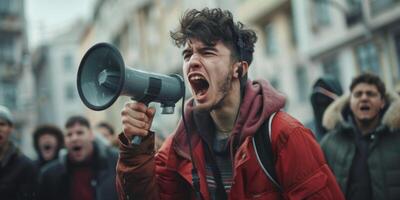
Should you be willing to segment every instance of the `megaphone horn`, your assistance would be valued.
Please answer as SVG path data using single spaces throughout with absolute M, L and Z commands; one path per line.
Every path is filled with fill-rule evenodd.
M 120 95 L 130 97 L 134 100 L 144 103 L 147 105 L 151 102 L 157 102 L 161 104 L 163 114 L 172 114 L 177 101 L 183 97 L 184 89 L 184 84 L 183 79 L 179 74 L 166 75 L 139 70 L 125 66 L 123 59 L 119 51 L 113 45 L 106 43 L 98 43 L 89 49 L 83 57 L 79 66 L 77 77 L 77 87 L 79 95 L 83 103 L 89 108 L 97 111 L 106 109 L 114 103 Z M 138 136 L 133 139 L 133 144 L 139 144 L 141 140 Z

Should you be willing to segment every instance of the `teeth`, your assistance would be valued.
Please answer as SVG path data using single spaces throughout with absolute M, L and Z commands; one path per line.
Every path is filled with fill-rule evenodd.
M 205 79 L 201 76 L 199 75 L 195 75 L 191 77 L 190 76 L 190 80 L 202 80 Z

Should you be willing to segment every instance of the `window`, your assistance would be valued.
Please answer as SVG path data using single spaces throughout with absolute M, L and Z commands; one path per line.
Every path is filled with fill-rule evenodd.
M 1 15 L 5 15 L 17 13 L 18 8 L 17 8 L 19 1 L 20 0 L 0 0 L 0 13 Z
M 266 51 L 267 55 L 275 55 L 278 51 L 276 33 L 275 35 L 275 30 L 272 24 L 269 24 L 265 26 L 265 39 Z
M 317 0 L 315 4 L 315 22 L 317 26 L 326 26 L 330 25 L 331 21 L 329 10 L 329 7 L 330 5 L 328 1 L 330 0 Z
M 3 82 L 1 83 L 0 84 L 1 89 L 0 92 L 0 104 L 2 104 L 12 110 L 17 108 L 17 87 L 16 83 L 13 83 Z
M 337 58 L 336 56 L 329 58 L 323 61 L 323 66 L 322 64 L 323 69 L 323 73 L 326 74 L 327 74 L 332 76 L 338 80 L 340 80 L 340 69 Z
M 307 71 L 305 67 L 303 66 L 297 66 L 296 70 L 297 78 L 297 82 L 298 100 L 302 102 L 307 101 L 308 87 L 308 80 Z
M 348 26 L 352 26 L 356 24 L 361 21 L 363 17 L 362 10 L 362 0 L 347 0 L 347 3 L 349 12 L 346 16 L 346 22 Z
M 357 47 L 356 50 L 356 55 L 357 59 L 361 72 L 368 72 L 380 75 L 380 63 L 379 54 L 376 46 L 373 42 L 369 42 L 364 44 Z
M 64 71 L 67 72 L 71 72 L 73 68 L 73 60 L 72 56 L 68 54 L 69 55 L 65 55 L 64 58 Z
M 72 100 L 74 99 L 76 90 L 75 89 L 74 84 L 70 83 L 72 84 L 68 84 L 65 89 L 65 99 L 68 100 Z
M 4 34 L 6 35 L 2 34 L 0 36 L 0 60 L 7 61 L 14 61 L 14 57 L 13 59 L 14 53 L 14 39 L 10 35 Z

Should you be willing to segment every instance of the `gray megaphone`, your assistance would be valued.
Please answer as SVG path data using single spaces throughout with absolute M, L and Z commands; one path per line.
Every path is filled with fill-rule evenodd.
M 177 101 L 183 97 L 184 89 L 184 83 L 182 78 L 179 74 L 167 75 L 147 72 L 125 66 L 123 59 L 119 51 L 112 45 L 105 43 L 98 43 L 89 49 L 83 57 L 79 66 L 77 77 L 77 87 L 79 95 L 84 104 L 89 108 L 96 111 L 103 110 L 109 107 L 116 101 L 119 96 L 128 96 L 135 100 L 143 103 L 147 105 L 151 102 L 157 102 L 161 104 L 162 110 L 162 114 L 172 114 Z M 141 137 L 137 136 L 132 139 L 133 144 L 141 144 Z

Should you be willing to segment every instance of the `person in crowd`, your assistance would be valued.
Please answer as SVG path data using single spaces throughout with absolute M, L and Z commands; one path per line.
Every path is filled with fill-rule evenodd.
M 392 200 L 399 199 L 400 195 L 400 180 L 398 174 L 400 174 L 400 111 L 400 100 L 398 94 L 386 92 L 385 86 L 381 79 L 376 75 L 365 73 L 354 78 L 350 86 L 350 94 L 339 98 L 328 107 L 323 118 L 323 124 L 329 131 L 321 141 L 321 145 L 326 157 L 328 163 L 333 171 L 340 186 L 345 195 L 347 200 Z
M 193 96 L 186 104 L 181 122 L 173 134 L 167 138 L 160 150 L 155 155 L 154 146 L 154 133 L 151 129 L 153 118 L 156 110 L 139 102 L 127 102 L 121 113 L 123 133 L 119 135 L 120 145 L 120 154 L 117 167 L 117 188 L 120 199 L 269 199 L 343 199 L 343 195 L 335 179 L 324 158 L 323 153 L 315 139 L 313 133 L 304 127 L 295 119 L 281 110 L 285 103 L 285 98 L 279 93 L 265 80 L 251 81 L 246 78 L 251 61 L 257 36 L 253 30 L 245 28 L 240 22 L 235 23 L 232 14 L 228 11 L 217 8 L 213 9 L 205 8 L 201 10 L 188 10 L 181 19 L 179 29 L 170 33 L 177 47 L 184 47 L 182 52 L 183 62 L 183 73 Z M 273 182 L 263 170 L 255 152 L 253 136 L 267 124 L 269 118 L 273 118 L 271 126 L 271 143 L 273 167 L 276 171 L 276 178 Z M 141 144 L 131 142 L 135 136 L 142 136 Z M 263 136 L 267 137 L 267 131 L 262 131 Z
M 326 129 L 322 125 L 322 118 L 325 111 L 328 106 L 336 99 L 343 94 L 342 88 L 338 80 L 332 76 L 328 75 L 324 75 L 315 82 L 313 86 L 312 93 L 310 99 L 313 110 L 314 116 L 314 120 L 311 128 L 315 134 L 318 141 L 325 135 Z
M 116 147 L 118 147 L 118 144 L 114 129 L 112 125 L 106 122 L 100 122 L 96 127 L 96 132 L 102 136 L 102 137 L 106 139 L 109 145 Z
M 25 156 L 9 138 L 13 131 L 15 122 L 11 113 L 7 107 L 0 105 L 0 199 L 11 200 L 32 200 L 36 199 L 37 191 L 37 175 L 38 171 L 32 160 Z
M 38 156 L 36 163 L 39 169 L 41 168 L 46 164 L 58 158 L 60 150 L 62 149 L 64 145 L 63 134 L 61 130 L 57 127 L 53 125 L 42 125 L 38 127 L 37 127 L 33 133 L 33 137 L 34 147 Z
M 39 180 L 39 196 L 41 200 L 59 199 L 64 200 L 76 200 L 80 199 L 89 200 L 113 200 L 117 199 L 115 180 L 116 173 L 115 171 L 118 153 L 111 148 L 106 147 L 104 144 L 95 140 L 89 121 L 85 118 L 81 116 L 72 116 L 67 121 L 65 125 L 66 130 L 64 134 L 64 139 L 67 152 L 65 155 L 45 166 L 41 172 Z

